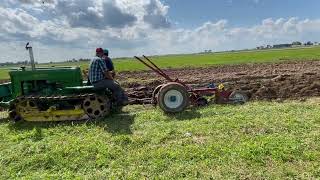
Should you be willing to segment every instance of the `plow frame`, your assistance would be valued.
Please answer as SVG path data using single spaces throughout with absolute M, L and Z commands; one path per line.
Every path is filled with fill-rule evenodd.
M 143 59 L 136 56 L 134 56 L 135 58 L 147 67 L 152 70 L 160 76 L 161 76 L 169 82 L 174 82 L 180 84 L 184 87 L 185 87 L 189 94 L 189 99 L 192 105 L 205 105 L 209 102 L 203 102 L 204 98 L 204 96 L 215 96 L 215 98 L 219 100 L 215 102 L 224 103 L 228 101 L 229 101 L 229 97 L 232 93 L 231 91 L 227 91 L 223 88 L 213 87 L 197 88 L 193 88 L 177 78 L 175 79 L 172 78 L 154 63 L 153 63 L 151 59 L 144 55 L 143 54 Z M 160 85 L 154 90 L 152 100 L 153 98 L 153 103 L 155 104 L 157 103 L 156 98 L 157 100 L 156 96 L 162 85 Z

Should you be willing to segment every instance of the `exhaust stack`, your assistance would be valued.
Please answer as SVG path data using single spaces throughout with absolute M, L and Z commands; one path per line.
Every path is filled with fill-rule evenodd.
M 32 71 L 35 71 L 36 70 L 35 65 L 33 53 L 32 47 L 30 45 L 29 47 L 29 42 L 28 42 L 25 47 L 27 51 L 28 49 L 29 51 L 29 52 L 31 67 Z

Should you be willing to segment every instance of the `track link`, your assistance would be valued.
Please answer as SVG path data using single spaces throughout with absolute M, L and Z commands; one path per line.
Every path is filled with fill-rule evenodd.
M 45 96 L 40 96 L 34 95 L 17 97 L 11 104 L 9 111 L 9 116 L 12 120 L 17 121 L 23 120 L 30 121 L 57 121 L 76 120 L 91 119 L 84 110 L 82 106 L 82 102 L 89 97 L 97 95 L 93 93 L 91 94 L 68 95 L 64 96 L 59 95 Z M 59 107 L 62 103 L 66 103 L 70 106 L 67 110 Z M 71 101 L 76 102 L 71 105 L 67 103 Z M 47 107 L 42 107 L 44 103 Z

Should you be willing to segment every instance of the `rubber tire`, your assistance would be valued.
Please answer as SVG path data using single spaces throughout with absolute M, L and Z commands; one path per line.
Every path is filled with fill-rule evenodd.
M 168 113 L 176 113 L 181 112 L 185 110 L 189 104 L 189 95 L 186 88 L 182 85 L 178 83 L 172 82 L 164 85 L 163 85 L 159 91 L 157 99 L 158 106 L 165 112 Z M 171 90 L 176 90 L 180 92 L 182 94 L 183 98 L 181 105 L 176 108 L 171 108 L 167 106 L 166 106 L 164 102 L 166 93 Z
M 247 93 L 246 93 L 242 91 L 234 91 L 230 94 L 229 99 L 232 99 L 233 96 L 237 94 L 241 94 L 242 95 L 244 100 L 240 102 L 232 102 L 235 104 L 243 104 L 247 102 L 248 102 L 249 99 Z

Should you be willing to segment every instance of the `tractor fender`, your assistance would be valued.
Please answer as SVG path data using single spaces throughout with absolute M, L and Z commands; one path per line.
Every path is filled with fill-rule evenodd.
M 157 99 L 159 90 L 162 88 L 163 84 L 159 85 L 154 89 L 154 90 L 152 94 L 152 102 L 153 104 L 157 104 Z

